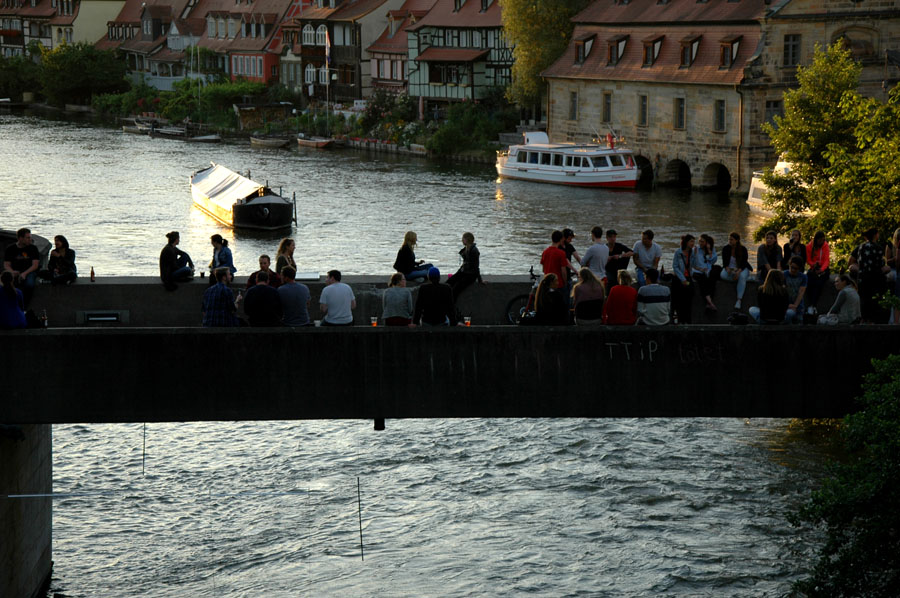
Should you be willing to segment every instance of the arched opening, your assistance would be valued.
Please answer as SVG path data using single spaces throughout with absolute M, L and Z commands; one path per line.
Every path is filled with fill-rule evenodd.
M 654 183 L 653 166 L 650 160 L 643 156 L 638 155 L 634 157 L 636 165 L 640 172 L 637 187 L 644 189 L 648 189 L 652 188 Z
M 665 173 L 660 182 L 664 182 L 668 185 L 680 188 L 691 188 L 691 174 L 690 167 L 681 160 L 675 159 L 667 162 L 665 169 Z
M 706 189 L 712 189 L 717 191 L 726 193 L 730 191 L 732 183 L 731 175 L 726 167 L 719 163 L 713 163 L 706 166 L 703 173 L 703 180 L 702 187 Z

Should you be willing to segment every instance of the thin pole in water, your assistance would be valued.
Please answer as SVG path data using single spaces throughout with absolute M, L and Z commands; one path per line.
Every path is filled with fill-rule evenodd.
M 144 422 L 143 427 L 143 437 L 142 460 L 142 476 L 144 475 L 145 469 L 146 447 L 146 422 Z
M 365 561 L 364 560 L 363 535 L 362 537 L 361 509 L 361 502 L 360 479 L 358 475 L 357 479 L 358 491 L 358 503 L 359 511 L 358 509 L 359 522 L 360 544 L 361 556 L 361 560 Z

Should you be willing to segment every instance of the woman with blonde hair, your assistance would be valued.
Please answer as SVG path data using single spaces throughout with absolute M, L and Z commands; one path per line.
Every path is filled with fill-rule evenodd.
M 603 284 L 590 268 L 584 267 L 578 273 L 579 281 L 574 285 L 572 293 L 576 325 L 592 325 L 602 323 L 603 309 L 606 295 Z
M 403 243 L 397 255 L 393 268 L 398 272 L 403 274 L 408 282 L 418 278 L 423 279 L 427 277 L 429 270 L 434 266 L 430 263 L 426 264 L 423 260 L 417 260 L 415 254 L 414 249 L 417 244 L 417 234 L 413 231 L 407 231 L 404 237 Z
M 391 276 L 388 287 L 384 290 L 382 305 L 383 305 L 382 316 L 385 326 L 411 326 L 414 307 L 411 291 L 406 287 L 406 279 L 399 271 Z
M 784 275 L 782 271 L 773 269 L 768 272 L 765 281 L 757 292 L 758 306 L 753 306 L 748 309 L 749 316 L 757 323 L 780 324 L 787 321 L 787 315 L 789 303 L 789 298 Z
M 295 249 L 295 243 L 293 239 L 289 238 L 284 238 L 279 245 L 276 254 L 276 273 L 280 276 L 284 267 L 289 266 L 297 271 L 296 265 L 293 258 L 293 254 Z

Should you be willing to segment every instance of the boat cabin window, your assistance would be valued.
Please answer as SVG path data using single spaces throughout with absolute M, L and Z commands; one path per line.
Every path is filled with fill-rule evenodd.
M 582 167 L 585 168 L 590 168 L 592 167 L 591 158 L 587 157 L 583 157 L 582 160 Z
M 582 156 L 566 156 L 566 166 L 571 167 L 580 168 L 582 165 Z
M 593 163 L 595 168 L 609 168 L 609 163 L 606 156 L 593 156 Z
M 614 154 L 609 156 L 608 157 L 612 163 L 613 167 L 620 167 L 624 166 L 623 158 L 619 155 Z
M 541 156 L 541 164 L 544 165 L 550 165 L 551 163 L 551 154 L 547 153 L 542 153 Z
M 538 152 L 530 152 L 529 159 L 529 163 L 536 164 L 538 163 Z
M 517 162 L 522 163 L 526 163 L 527 161 L 527 152 L 523 151 L 519 151 L 517 154 Z
M 563 158 L 562 154 L 553 154 L 553 165 L 559 167 L 563 166 Z

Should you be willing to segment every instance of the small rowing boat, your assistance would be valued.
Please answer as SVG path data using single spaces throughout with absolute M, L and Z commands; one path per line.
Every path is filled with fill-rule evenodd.
M 525 132 L 524 137 L 525 144 L 511 145 L 507 152 L 498 152 L 496 167 L 499 175 L 505 178 L 576 186 L 595 187 L 631 188 L 636 186 L 640 173 L 630 150 L 615 146 L 615 140 L 609 135 L 607 146 L 598 144 L 550 143 L 547 134 L 543 132 Z
M 289 227 L 296 219 L 294 202 L 274 193 L 271 189 L 237 173 L 223 166 L 212 163 L 210 167 L 193 173 L 190 179 L 193 201 L 202 210 L 225 225 L 237 228 L 268 230 L 276 230 Z
M 274 149 L 286 147 L 290 143 L 290 139 L 280 138 L 272 138 L 266 137 L 262 138 L 258 137 L 251 137 L 250 139 L 251 147 L 258 148 L 267 148 Z
M 307 147 L 319 149 L 324 149 L 329 147 L 334 143 L 334 139 L 322 137 L 306 137 L 302 135 L 298 135 L 297 140 L 299 147 Z

